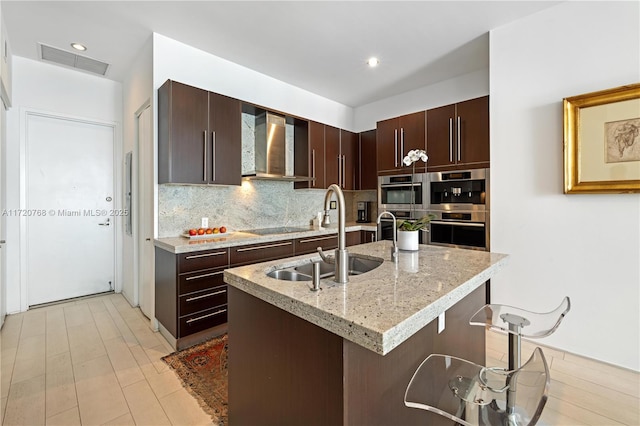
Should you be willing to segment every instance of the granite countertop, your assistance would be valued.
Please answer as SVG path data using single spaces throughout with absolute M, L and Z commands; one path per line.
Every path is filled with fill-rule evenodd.
M 392 262 L 390 257 L 392 244 L 389 240 L 348 247 L 348 252 L 385 260 L 378 268 L 361 275 L 351 276 L 348 284 L 342 286 L 327 278 L 321 281 L 321 291 L 314 292 L 310 291 L 311 282 L 279 280 L 265 276 L 270 271 L 320 259 L 317 253 L 229 269 L 224 272 L 224 279 L 230 285 L 377 353 L 385 355 L 492 277 L 507 263 L 508 255 L 502 254 L 427 245 L 421 245 L 418 252 L 400 252 L 398 263 Z
M 258 235 L 247 232 L 239 231 L 227 234 L 219 234 L 215 237 L 200 239 L 189 239 L 181 236 L 155 239 L 154 242 L 155 246 L 175 254 L 230 247 L 241 245 L 251 244 L 314 236 L 319 235 L 338 234 L 337 226 L 335 224 L 325 228 L 315 229 L 310 227 L 305 231 L 266 235 Z M 372 231 L 377 231 L 377 223 L 366 223 L 346 222 L 346 232 L 363 230 Z

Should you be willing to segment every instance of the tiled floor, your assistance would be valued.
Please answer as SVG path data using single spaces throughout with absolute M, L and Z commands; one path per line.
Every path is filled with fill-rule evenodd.
M 149 322 L 138 309 L 133 309 L 119 293 L 31 310 L 21 314 L 8 316 L 0 334 L 1 360 L 1 389 L 3 424 L 8 425 L 171 425 L 200 425 L 211 424 L 211 420 L 182 386 L 175 374 L 159 358 L 173 351 L 163 338 L 149 328 Z
M 8 316 L 0 334 L 1 362 L 0 382 L 3 424 L 8 425 L 170 425 L 192 425 L 211 424 L 211 420 L 182 386 L 176 376 L 159 358 L 173 351 L 160 335 L 151 331 L 146 320 L 139 310 L 131 307 L 120 294 L 112 294 L 33 310 L 20 314 Z M 640 374 L 634 373 L 556 350 L 543 348 L 551 369 L 552 380 L 549 399 L 540 422 L 546 425 L 640 425 Z M 506 361 L 506 336 L 487 332 L 487 365 L 503 365 Z M 524 342 L 523 359 L 527 359 L 535 345 Z

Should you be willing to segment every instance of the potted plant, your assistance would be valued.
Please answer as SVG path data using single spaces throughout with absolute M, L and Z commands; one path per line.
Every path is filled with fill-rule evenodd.
M 409 220 L 405 220 L 399 223 L 397 238 L 398 248 L 401 250 L 413 251 L 418 250 L 419 240 L 419 232 L 427 228 L 429 223 L 434 216 L 429 214 L 417 219 Z M 407 166 L 412 166 L 412 181 L 413 183 L 415 172 L 415 162 L 420 161 L 427 162 L 428 158 L 425 150 L 410 150 L 403 159 L 403 163 Z M 414 193 L 412 190 L 410 207 L 411 217 L 414 217 Z

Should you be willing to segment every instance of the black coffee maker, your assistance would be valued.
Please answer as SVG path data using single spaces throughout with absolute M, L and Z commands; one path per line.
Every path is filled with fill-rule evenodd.
M 357 202 L 357 218 L 356 222 L 361 223 L 367 223 L 371 221 L 370 214 L 371 216 L 371 202 Z

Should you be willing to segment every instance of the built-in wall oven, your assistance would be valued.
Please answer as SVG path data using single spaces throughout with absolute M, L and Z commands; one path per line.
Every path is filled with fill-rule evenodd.
M 429 173 L 428 179 L 430 186 L 429 206 L 428 211 L 436 217 L 430 222 L 428 243 L 431 244 L 483 250 L 489 250 L 489 169 L 475 169 L 446 172 Z
M 380 218 L 380 223 L 378 231 L 378 240 L 393 240 L 393 219 L 388 216 L 384 216 Z M 416 210 L 412 211 L 408 210 L 386 210 L 395 215 L 397 222 L 409 219 L 421 218 L 429 212 L 422 210 Z M 419 233 L 419 244 L 428 244 L 428 228 Z
M 427 173 L 415 173 L 412 179 L 412 174 L 407 174 L 387 176 L 379 176 L 378 181 L 378 198 L 379 202 L 378 211 L 392 211 L 396 210 L 400 211 L 404 210 L 408 211 L 412 209 L 419 210 L 427 210 L 429 203 L 429 188 Z

